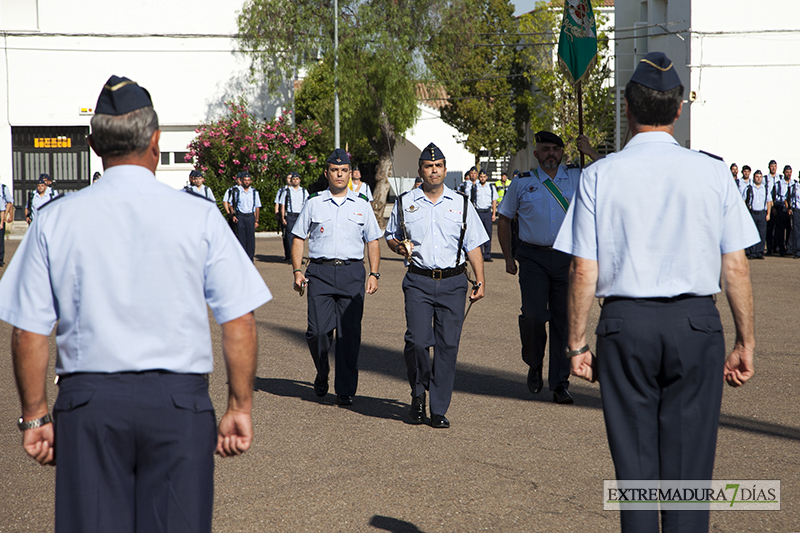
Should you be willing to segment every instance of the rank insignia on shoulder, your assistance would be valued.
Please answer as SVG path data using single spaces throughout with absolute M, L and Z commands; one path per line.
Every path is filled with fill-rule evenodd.
M 364 194 L 363 193 L 359 193 L 358 196 L 360 198 L 368 202 L 369 202 L 369 198 Z
M 699 150 L 699 153 L 701 153 L 715 159 L 722 161 L 724 161 L 725 160 L 721 157 L 702 150 Z
M 313 192 L 315 193 L 311 193 L 308 197 L 308 199 L 314 198 L 319 196 L 319 192 Z
M 405 209 L 407 212 L 412 213 L 416 212 L 420 208 L 414 204 L 411 205 Z

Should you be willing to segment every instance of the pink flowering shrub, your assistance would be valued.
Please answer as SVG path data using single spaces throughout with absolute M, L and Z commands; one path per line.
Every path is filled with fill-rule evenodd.
M 234 184 L 233 179 L 238 172 L 248 171 L 253 179 L 253 185 L 259 193 L 262 205 L 259 230 L 274 230 L 277 226 L 273 216 L 275 196 L 279 188 L 285 184 L 285 176 L 294 170 L 300 174 L 303 186 L 313 183 L 321 175 L 323 154 L 312 153 L 310 141 L 322 132 L 317 122 L 298 124 L 293 131 L 290 119 L 291 111 L 286 111 L 279 117 L 268 122 L 261 122 L 249 113 L 244 98 L 236 102 L 227 102 L 228 112 L 226 116 L 216 121 L 201 125 L 196 131 L 197 135 L 188 146 L 189 152 L 185 159 L 204 173 L 207 185 L 213 190 L 221 210 L 225 191 Z

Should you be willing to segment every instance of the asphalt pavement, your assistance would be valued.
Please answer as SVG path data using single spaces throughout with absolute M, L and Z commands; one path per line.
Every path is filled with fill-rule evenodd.
M 556 405 L 546 387 L 538 396 L 528 393 L 518 334 L 519 290 L 516 277 L 507 275 L 499 253 L 486 267 L 486 297 L 474 306 L 464 325 L 452 404 L 447 414 L 453 426 L 445 430 L 408 424 L 407 414 L 411 398 L 402 355 L 404 330 L 403 262 L 383 244 L 379 292 L 366 296 L 358 391 L 353 407 L 337 407 L 333 393 L 321 400 L 313 394 L 314 367 L 305 342 L 306 300 L 292 290 L 292 267 L 282 262 L 282 244 L 276 237 L 256 240 L 256 263 L 275 299 L 256 311 L 260 352 L 254 399 L 255 444 L 243 457 L 216 459 L 215 532 L 382 532 L 403 533 L 472 532 L 619 532 L 619 513 L 603 510 L 603 479 L 614 479 L 601 408 L 599 386 L 571 379 L 575 405 Z M 714 479 L 780 479 L 781 511 L 716 511 L 711 514 L 711 532 L 800 532 L 800 405 L 796 367 L 800 349 L 800 328 L 794 323 L 800 297 L 800 261 L 772 257 L 751 263 L 756 306 L 756 376 L 740 390 L 725 386 Z M 0 531 L 53 531 L 54 468 L 40 466 L 24 454 L 16 424 L 19 408 L 9 351 L 0 358 L 0 470 Z M 209 382 L 218 417 L 225 409 L 227 388 L 221 349 L 221 329 L 211 320 L 216 369 Z M 723 295 L 718 300 L 729 347 L 734 342 L 733 322 Z M 0 345 L 10 347 L 11 326 L 0 322 Z M 592 332 L 600 310 L 595 304 L 590 321 Z M 7 261 L 19 243 L 7 242 Z M 58 388 L 50 384 L 49 399 L 51 406 Z

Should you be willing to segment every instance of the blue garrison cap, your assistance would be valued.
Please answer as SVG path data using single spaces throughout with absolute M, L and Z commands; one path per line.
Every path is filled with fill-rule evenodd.
M 297 177 L 299 178 L 300 176 L 298 172 L 293 171 L 293 172 L 290 173 L 290 177 L 295 178 L 293 177 Z
M 477 173 L 477 168 L 474 166 L 473 166 L 466 172 L 470 173 L 468 172 L 476 171 Z
M 199 177 L 203 177 L 203 173 L 200 171 L 196 170 L 192 170 L 190 173 L 190 178 Z
M 37 182 L 37 184 L 45 184 L 45 180 L 41 177 L 40 177 Z
M 441 151 L 434 143 L 430 143 L 428 146 L 423 149 L 418 160 L 423 161 L 435 161 L 445 159 L 445 157 Z
M 535 133 L 535 143 L 551 143 L 564 148 L 564 143 L 560 136 L 548 131 L 543 130 Z
M 520 171 L 517 169 L 516 168 L 513 172 L 512 177 L 515 177 L 521 175 Z
M 46 173 L 42 173 L 39 177 L 39 183 L 43 183 L 47 180 L 51 180 L 50 176 Z
M 236 174 L 236 178 L 239 179 L 241 179 L 245 177 L 251 177 L 250 173 L 246 171 L 244 171 Z
M 95 108 L 95 113 L 116 116 L 126 114 L 141 108 L 153 105 L 148 91 L 129 79 L 124 77 L 119 77 L 114 75 L 110 77 L 104 86 L 98 98 Z
M 661 92 L 665 92 L 682 85 L 673 63 L 663 52 L 650 52 L 640 61 L 629 81 L 635 82 L 654 90 Z
M 341 165 L 350 164 L 350 160 L 349 156 L 346 151 L 340 148 L 336 148 L 327 159 L 326 162 L 330 164 Z

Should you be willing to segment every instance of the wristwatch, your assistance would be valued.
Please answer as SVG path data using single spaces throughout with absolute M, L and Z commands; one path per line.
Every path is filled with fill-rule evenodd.
M 565 348 L 565 353 L 566 357 L 571 359 L 573 357 L 584 353 L 590 350 L 590 348 L 588 344 L 587 344 L 582 347 L 576 350 L 570 350 L 568 346 L 566 347 Z
M 370 272 L 369 276 L 374 276 L 375 278 L 379 280 L 380 278 L 380 273 L 376 272 Z
M 31 420 L 27 422 L 23 422 L 23 417 L 20 417 L 17 424 L 20 431 L 37 428 L 52 422 L 52 417 L 50 413 L 47 413 L 46 415 L 38 419 Z

